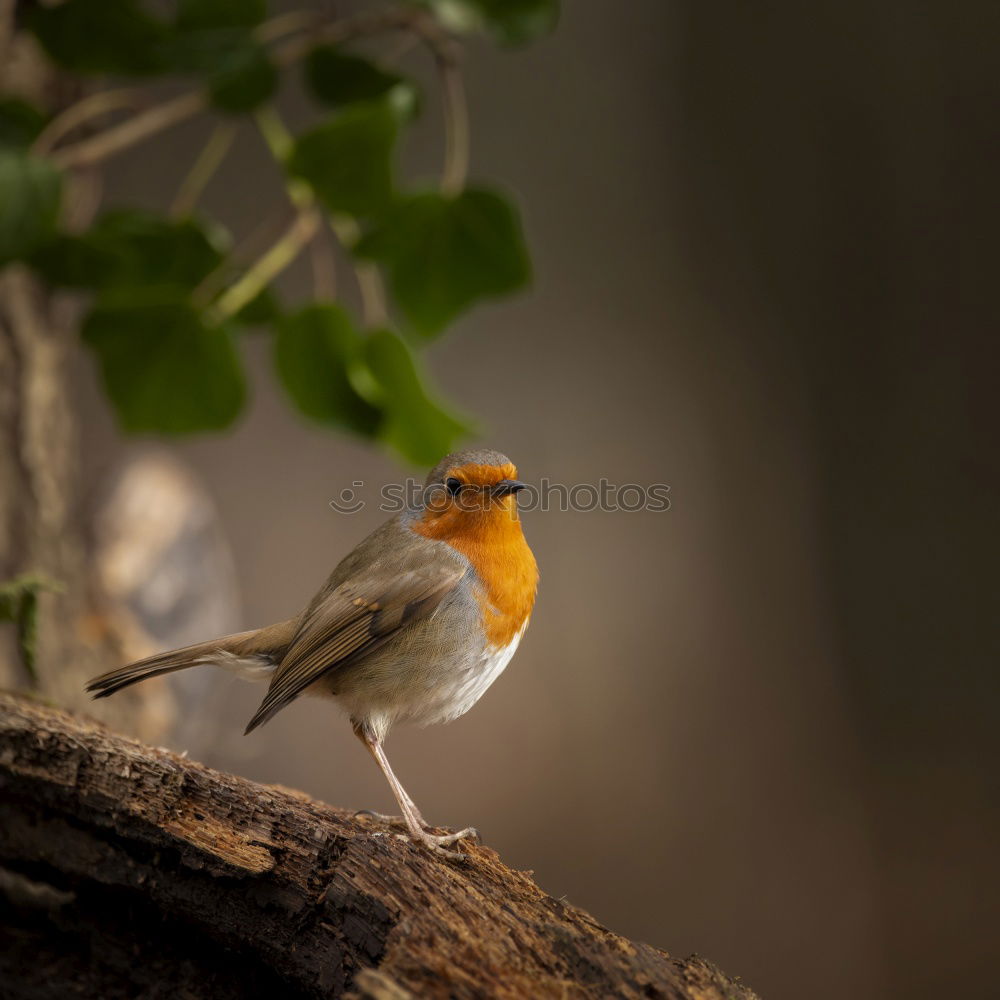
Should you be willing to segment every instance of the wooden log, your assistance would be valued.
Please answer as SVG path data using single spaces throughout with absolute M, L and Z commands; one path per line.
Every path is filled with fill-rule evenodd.
M 469 844 L 465 862 L 448 862 L 398 837 L 389 825 L 313 801 L 298 792 L 253 783 L 110 732 L 97 722 L 12 696 L 0 696 L 0 992 L 6 998 L 127 997 L 353 997 L 386 1000 L 410 998 L 664 998 L 678 1000 L 752 1000 L 755 994 L 699 958 L 677 959 L 648 945 L 631 942 L 607 930 L 585 912 L 541 892 L 527 872 L 512 871 L 487 847 Z

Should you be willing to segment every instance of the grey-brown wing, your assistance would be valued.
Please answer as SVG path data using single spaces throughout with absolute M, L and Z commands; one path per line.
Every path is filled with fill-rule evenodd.
M 431 614 L 455 588 L 466 572 L 464 567 L 445 564 L 379 576 L 368 573 L 346 580 L 312 606 L 303 619 L 272 679 L 264 700 L 247 727 L 247 733 L 266 721 L 323 675 L 377 648 L 403 628 Z

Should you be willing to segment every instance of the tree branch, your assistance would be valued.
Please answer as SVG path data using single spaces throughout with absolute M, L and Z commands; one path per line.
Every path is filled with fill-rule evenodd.
M 118 125 L 87 139 L 53 152 L 50 156 L 56 165 L 64 169 L 91 165 L 99 162 L 158 132 L 192 117 L 207 107 L 207 96 L 201 92 L 190 92 L 156 105 Z
M 261 26 L 259 37 L 266 40 L 303 27 L 308 29 L 274 44 L 271 54 L 275 66 L 286 67 L 302 59 L 319 43 L 335 44 L 370 35 L 403 30 L 411 31 L 423 40 L 434 56 L 441 80 L 446 132 L 446 151 L 441 190 L 455 194 L 464 186 L 469 157 L 469 128 L 465 95 L 454 42 L 424 12 L 401 6 L 373 13 L 362 13 L 319 25 L 305 12 L 291 12 Z M 208 94 L 204 91 L 191 91 L 158 104 L 116 126 L 50 154 L 56 165 L 64 169 L 93 165 L 155 134 L 192 117 L 208 107 Z M 100 91 L 69 107 L 43 134 L 40 149 L 45 153 L 70 129 L 99 113 L 132 103 L 141 98 L 141 91 Z
M 205 145 L 199 153 L 189 172 L 185 177 L 170 209 L 171 215 L 175 218 L 182 218 L 191 214 L 205 188 L 225 158 L 237 133 L 237 127 L 233 122 L 225 121 L 216 125 Z
M 419 12 L 412 19 L 411 28 L 422 40 L 433 56 L 440 81 L 445 132 L 445 154 L 440 187 L 443 194 L 455 195 L 461 192 L 466 183 L 470 157 L 470 134 L 467 104 L 463 79 L 458 59 L 458 46 L 437 24 L 431 17 Z
M 249 270 L 222 294 L 214 304 L 209 307 L 210 323 L 221 321 L 234 315 L 257 296 L 274 278 L 289 266 L 315 235 L 319 224 L 319 212 L 312 206 L 307 206 L 298 211 L 291 224 L 281 238 L 251 266 Z
M 488 847 L 470 846 L 467 864 L 448 863 L 398 838 L 381 822 L 364 820 L 287 790 L 254 784 L 108 732 L 90 720 L 0 694 L 0 918 L 6 946 L 0 950 L 0 976 L 7 997 L 147 995 L 242 997 L 470 998 L 607 997 L 688 1000 L 753 1000 L 754 994 L 700 959 L 677 960 L 649 946 L 630 942 L 601 927 L 588 914 L 542 893 L 527 874 L 508 869 Z
M 134 88 L 101 90 L 83 97 L 54 117 L 45 127 L 32 144 L 32 151 L 39 155 L 48 154 L 65 135 L 86 122 L 109 112 L 141 105 L 145 99 L 143 92 Z

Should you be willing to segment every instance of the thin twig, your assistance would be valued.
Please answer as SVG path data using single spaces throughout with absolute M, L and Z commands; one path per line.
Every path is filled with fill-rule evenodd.
M 375 13 L 362 13 L 323 25 L 278 45 L 272 51 L 272 58 L 276 65 L 282 67 L 298 61 L 306 55 L 318 44 L 337 44 L 359 37 L 409 28 L 414 29 L 421 12 L 403 7 L 394 7 Z
M 216 126 L 205 145 L 199 153 L 189 172 L 182 183 L 171 207 L 170 214 L 175 218 L 182 218 L 191 214 L 206 186 L 224 159 L 232 144 L 237 132 L 237 125 L 225 120 Z
M 355 264 L 354 268 L 362 303 L 362 316 L 365 327 L 372 330 L 387 326 L 389 319 L 384 290 L 380 273 L 374 264 L 365 262 Z
M 368 35 L 408 28 L 420 34 L 436 54 L 439 61 L 454 63 L 454 56 L 449 54 L 450 39 L 419 11 L 399 6 L 374 14 L 362 14 L 340 20 L 277 44 L 271 51 L 272 60 L 278 67 L 285 67 L 301 59 L 320 42 L 333 44 Z M 156 133 L 190 118 L 208 106 L 208 96 L 203 90 L 184 94 L 154 106 L 119 125 L 53 153 L 52 160 L 63 169 L 97 163 Z M 450 160 L 452 167 L 446 171 L 452 183 L 463 175 L 462 158 L 467 159 L 467 125 L 464 121 L 464 99 L 455 100 L 455 82 L 451 80 L 450 112 L 445 112 L 450 121 L 451 146 L 453 150 Z
M 458 59 L 458 47 L 449 35 L 442 31 L 434 19 L 417 11 L 409 22 L 412 29 L 425 43 L 433 55 L 440 80 L 445 131 L 445 153 L 440 188 L 445 195 L 456 195 L 462 191 L 467 179 L 470 157 L 470 134 L 467 103 L 463 79 Z
M 64 200 L 62 210 L 64 227 L 68 233 L 81 233 L 88 227 L 99 210 L 103 198 L 104 180 L 101 170 L 94 168 L 75 172 L 72 178 L 68 195 Z
M 207 96 L 201 92 L 189 92 L 152 107 L 119 125 L 53 153 L 51 158 L 55 164 L 63 169 L 94 164 L 158 132 L 192 117 L 207 106 Z
M 445 133 L 445 155 L 440 186 L 442 193 L 448 195 L 457 195 L 464 189 L 467 178 L 470 158 L 470 135 L 467 104 L 461 71 L 454 61 L 437 58 L 441 79 Z
M 312 270 L 314 299 L 331 301 L 335 299 L 336 291 L 335 262 L 328 234 L 320 230 L 310 242 L 310 259 Z M 286 125 L 273 105 L 266 105 L 257 111 L 255 120 L 259 130 L 271 154 L 280 165 L 284 162 L 293 144 L 293 138 Z M 287 178 L 285 186 L 290 200 L 299 212 L 312 209 L 316 204 L 316 196 L 310 184 L 300 179 Z
M 258 129 L 274 159 L 280 164 L 284 163 L 294 143 L 293 137 L 277 112 L 273 104 L 266 104 L 258 109 L 254 116 Z
M 113 90 L 103 90 L 86 96 L 70 106 L 52 119 L 37 137 L 32 145 L 33 152 L 40 155 L 48 154 L 66 134 L 90 120 L 103 114 L 119 109 L 135 107 L 142 104 L 144 97 L 142 92 L 132 87 Z
M 209 311 L 209 324 L 215 324 L 234 315 L 257 296 L 271 281 L 294 261 L 301 251 L 315 235 L 319 221 L 319 214 L 315 207 L 310 207 L 298 213 L 282 237 L 263 255 L 259 258 L 245 274 L 223 293 Z
M 255 115 L 257 126 L 270 152 L 279 165 L 283 166 L 294 144 L 294 138 L 277 111 L 273 104 L 260 108 Z M 285 184 L 290 201 L 297 209 L 307 209 L 316 203 L 315 192 L 309 183 L 299 178 L 287 178 Z
M 208 95 L 203 91 L 187 93 L 157 105 L 119 125 L 54 153 L 53 159 L 57 166 L 64 168 L 86 165 L 100 161 L 154 134 L 193 116 L 208 106 Z M 325 31 L 312 31 L 277 45 L 272 51 L 272 58 L 276 65 L 284 67 L 304 57 L 319 40 L 345 40 L 349 38 L 404 26 L 413 17 L 407 12 L 392 10 L 378 15 L 359 16 L 334 23 Z
M 336 263 L 330 231 L 323 226 L 317 233 L 315 238 L 311 240 L 309 245 L 313 284 L 313 298 L 319 301 L 334 301 L 336 297 Z
M 192 293 L 192 301 L 199 307 L 205 306 L 217 296 L 236 273 L 245 272 L 267 247 L 274 243 L 287 226 L 286 221 L 290 215 L 286 206 L 282 206 L 280 212 L 273 212 L 256 225 L 247 236 L 240 240 L 227 256 L 222 266 L 215 269 L 201 281 Z
M 271 42 L 283 36 L 307 29 L 315 28 L 322 20 L 323 16 L 318 10 L 295 10 L 278 15 L 259 25 L 254 31 L 254 36 L 259 42 L 266 43 Z
M 362 317 L 365 326 L 371 330 L 388 324 L 388 311 L 385 294 L 380 274 L 376 265 L 365 261 L 358 260 L 352 256 L 353 268 L 361 299 Z M 360 232 L 357 222 L 352 217 L 339 215 L 330 217 L 331 229 L 342 247 L 350 254 L 350 249 L 358 240 Z

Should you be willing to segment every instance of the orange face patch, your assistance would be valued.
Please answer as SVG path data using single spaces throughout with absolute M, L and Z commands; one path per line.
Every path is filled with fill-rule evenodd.
M 476 486 L 493 486 L 505 479 L 517 479 L 517 469 L 511 462 L 501 466 L 484 465 L 471 463 L 448 470 L 447 477 L 459 479 L 463 483 Z
M 510 463 L 503 466 L 468 465 L 449 470 L 446 479 L 455 478 L 463 484 L 463 495 L 452 496 L 447 489 L 436 490 L 421 516 L 412 526 L 412 530 L 425 537 L 445 542 L 468 558 L 482 583 L 478 597 L 483 614 L 483 626 L 490 644 L 502 648 L 509 644 L 525 625 L 533 607 L 538 577 L 537 564 L 524 538 L 517 512 L 516 498 L 512 495 L 496 498 L 489 497 L 489 488 L 506 479 L 516 479 L 517 469 Z

